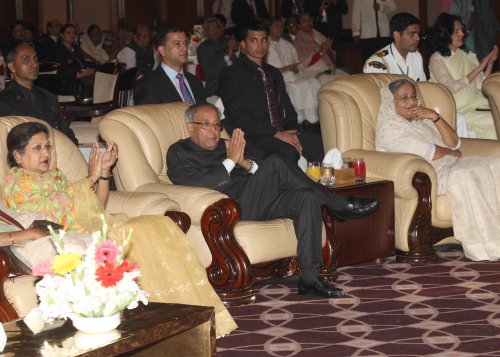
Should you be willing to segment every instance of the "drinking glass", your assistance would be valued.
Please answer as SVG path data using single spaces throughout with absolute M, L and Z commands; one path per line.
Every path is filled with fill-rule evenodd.
M 347 157 L 343 158 L 343 163 L 342 167 L 344 168 L 348 168 L 352 167 L 352 163 L 353 159 L 350 157 Z
M 333 187 L 335 183 L 335 178 L 333 164 L 329 163 L 323 163 L 321 164 L 320 177 L 320 183 L 325 186 L 329 187 Z
M 320 163 L 318 162 L 308 162 L 306 173 L 310 176 L 317 182 L 319 182 L 321 173 L 320 170 Z
M 354 168 L 355 172 L 355 181 L 361 183 L 366 181 L 366 167 L 365 162 L 363 158 L 354 158 L 352 161 L 352 167 Z

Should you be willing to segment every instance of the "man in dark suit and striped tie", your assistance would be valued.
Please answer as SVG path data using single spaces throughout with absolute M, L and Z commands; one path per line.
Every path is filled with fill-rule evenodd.
M 153 104 L 175 102 L 186 102 L 191 104 L 196 103 L 205 102 L 206 98 L 203 85 L 200 79 L 183 69 L 183 65 L 188 61 L 188 48 L 189 42 L 184 31 L 174 26 L 158 32 L 158 51 L 162 60 L 161 64 L 153 71 L 138 80 L 134 88 L 134 104 Z

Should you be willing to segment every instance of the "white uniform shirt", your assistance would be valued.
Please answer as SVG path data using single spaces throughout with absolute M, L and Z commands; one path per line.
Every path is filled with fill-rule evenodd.
M 394 44 L 390 44 L 368 58 L 364 65 L 363 72 L 366 73 L 382 73 L 401 74 L 406 75 L 416 81 L 426 81 L 427 79 L 424 70 L 422 56 L 418 51 L 414 52 L 409 52 L 405 60 L 397 50 Z
M 374 0 L 354 0 L 352 16 L 352 28 L 353 36 L 360 36 L 361 39 L 376 38 L 377 32 L 376 19 L 374 7 Z M 390 15 L 396 12 L 397 8 L 393 0 L 375 0 L 380 7 L 377 13 L 380 33 L 380 37 L 390 37 L 389 26 Z

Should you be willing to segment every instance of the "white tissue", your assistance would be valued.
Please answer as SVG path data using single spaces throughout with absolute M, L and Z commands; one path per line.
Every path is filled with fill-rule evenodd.
M 0 352 L 3 352 L 4 349 L 7 341 L 7 337 L 2 323 L 0 323 Z
M 326 154 L 323 160 L 324 165 L 325 164 L 331 164 L 334 168 L 336 170 L 341 169 L 343 164 L 343 162 L 341 154 L 339 150 L 335 148 L 334 149 L 330 149 Z

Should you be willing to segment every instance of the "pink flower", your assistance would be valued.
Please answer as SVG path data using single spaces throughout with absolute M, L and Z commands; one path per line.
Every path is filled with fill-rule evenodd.
M 96 252 L 95 259 L 98 265 L 101 265 L 107 262 L 114 263 L 116 258 L 119 254 L 119 250 L 115 243 L 110 240 L 104 240 L 100 245 L 96 247 Z
M 48 274 L 49 275 L 54 275 L 54 273 L 51 267 L 52 262 L 49 260 L 46 261 L 41 263 L 36 266 L 32 269 L 32 274 L 35 276 L 43 276 Z

